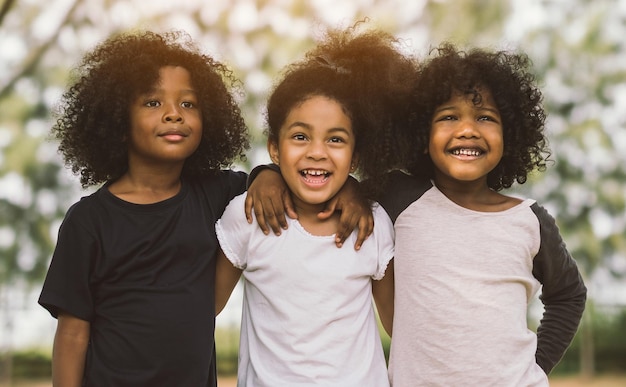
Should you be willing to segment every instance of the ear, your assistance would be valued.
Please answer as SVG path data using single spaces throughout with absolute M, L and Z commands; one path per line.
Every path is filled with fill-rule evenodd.
M 279 155 L 278 146 L 276 142 L 269 139 L 268 138 L 267 146 L 268 152 L 271 160 L 274 164 L 279 165 Z
M 353 173 L 358 168 L 359 160 L 359 155 L 356 153 L 354 153 L 352 159 L 350 167 L 350 173 Z

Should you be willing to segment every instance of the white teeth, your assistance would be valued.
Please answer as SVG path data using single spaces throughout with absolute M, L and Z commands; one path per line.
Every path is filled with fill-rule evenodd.
M 329 173 L 327 171 L 319 170 L 302 170 L 301 173 L 309 175 L 318 176 L 325 175 Z
M 455 155 L 474 156 L 480 156 L 482 153 L 482 151 L 475 149 L 454 149 L 451 153 Z

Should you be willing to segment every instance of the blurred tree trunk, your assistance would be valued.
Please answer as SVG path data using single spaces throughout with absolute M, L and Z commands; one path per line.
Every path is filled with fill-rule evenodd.
M 0 312 L 5 319 L 2 329 L 3 336 L 2 334 L 0 341 L 0 386 L 6 386 L 8 387 L 12 385 L 13 353 L 12 342 L 11 340 L 13 332 L 13 320 L 9 308 L 9 298 L 7 290 L 1 283 L 0 285 Z
M 593 301 L 588 299 L 587 304 L 586 311 L 583 315 L 583 320 L 581 326 L 581 334 L 580 359 L 581 375 L 584 380 L 591 380 L 595 375 L 595 350 L 593 328 L 593 318 L 594 314 Z

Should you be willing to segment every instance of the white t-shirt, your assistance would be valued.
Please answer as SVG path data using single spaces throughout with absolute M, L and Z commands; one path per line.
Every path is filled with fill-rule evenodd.
M 340 249 L 335 246 L 334 236 L 314 236 L 307 232 L 297 220 L 289 219 L 289 226 L 280 236 L 264 235 L 256 223 L 248 224 L 244 214 L 245 194 L 233 199 L 216 225 L 217 236 L 224 253 L 236 267 L 243 269 L 245 284 L 239 355 L 238 386 L 320 386 L 362 387 L 366 386 L 379 387 L 389 385 L 385 361 L 372 302 L 371 280 L 381 279 L 389 262 L 393 258 L 394 232 L 392 224 L 386 212 L 376 204 L 373 208 L 375 223 L 374 232 L 363 244 L 359 252 L 353 249 L 357 233 L 352 234 Z

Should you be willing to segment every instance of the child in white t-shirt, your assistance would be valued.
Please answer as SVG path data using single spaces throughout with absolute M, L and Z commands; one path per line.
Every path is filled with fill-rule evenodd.
M 215 227 L 222 250 L 218 255 L 216 279 L 216 312 L 221 311 L 242 272 L 245 282 L 238 374 L 238 386 L 298 386 L 309 385 L 340 386 L 389 386 L 388 376 L 372 300 L 373 295 L 383 322 L 388 328 L 393 312 L 393 277 L 383 275 L 393 257 L 393 226 L 387 214 L 377 203 L 372 204 L 375 223 L 374 233 L 357 249 L 336 247 L 334 235 L 339 227 L 338 214 L 322 220 L 318 216 L 326 202 L 332 199 L 356 170 L 365 178 L 376 174 L 369 168 L 363 168 L 363 159 L 371 155 L 370 149 L 379 148 L 375 134 L 385 126 L 395 124 L 394 117 L 410 87 L 398 77 L 412 73 L 413 62 L 394 48 L 395 39 L 379 30 L 355 35 L 353 30 L 330 33 L 326 41 L 307 54 L 306 59 L 288 66 L 284 77 L 276 86 L 268 102 L 268 151 L 289 188 L 298 218 L 288 219 L 289 225 L 280 236 L 266 236 L 257 225 L 248 223 L 244 215 L 245 195 L 234 198 Z M 347 240 L 354 244 L 357 234 L 356 230 Z

